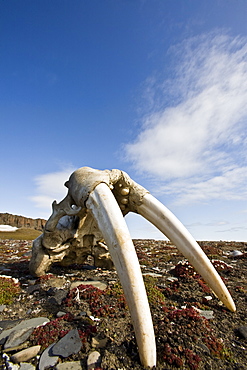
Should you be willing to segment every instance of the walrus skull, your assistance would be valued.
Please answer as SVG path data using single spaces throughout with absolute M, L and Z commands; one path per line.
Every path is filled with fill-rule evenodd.
M 138 213 L 148 220 L 170 239 L 190 262 L 229 310 L 236 311 L 235 305 L 226 287 L 215 269 L 200 247 L 183 225 L 170 211 L 144 188 L 132 180 L 125 172 L 118 170 L 111 170 L 100 171 L 85 166 L 72 173 L 65 185 L 68 189 L 68 195 L 59 203 L 53 202 L 53 212 L 45 226 L 44 233 L 34 241 L 32 257 L 30 263 L 30 272 L 37 276 L 43 275 L 53 261 L 60 261 L 67 258 L 72 250 L 81 249 L 84 257 L 92 252 L 92 247 L 102 248 L 101 254 L 108 253 L 107 246 L 120 279 L 129 308 L 134 328 L 141 361 L 143 365 L 152 367 L 156 365 L 156 347 L 152 319 L 141 271 L 133 243 L 123 216 L 130 212 Z

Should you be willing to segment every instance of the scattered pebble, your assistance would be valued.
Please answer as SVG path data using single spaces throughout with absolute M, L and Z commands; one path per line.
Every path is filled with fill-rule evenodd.
M 99 352 L 98 351 L 94 351 L 90 353 L 87 360 L 87 369 L 89 370 L 93 370 L 95 368 L 100 367 L 101 360 L 101 356 Z
M 205 318 L 209 320 L 209 319 L 213 319 L 214 318 L 214 314 L 213 311 L 207 310 L 201 310 L 197 309 L 198 313 L 199 311 L 200 316 Z
M 66 315 L 66 312 L 60 311 L 59 312 L 58 311 L 56 315 L 58 318 L 63 316 Z
M 102 348 L 106 347 L 108 340 L 108 338 L 107 337 L 103 338 L 100 338 L 96 336 L 97 337 L 93 337 L 92 340 L 92 347 L 98 348 Z
M 233 257 L 241 256 L 244 254 L 242 252 L 238 250 L 235 250 L 229 253 L 229 255 Z
M 48 292 L 49 296 L 50 294 L 51 296 L 48 300 L 49 303 L 55 305 L 61 305 L 63 300 L 66 298 L 68 291 L 64 289 L 50 288 Z
M 3 312 L 5 310 L 6 306 L 7 305 L 0 305 L 0 312 Z

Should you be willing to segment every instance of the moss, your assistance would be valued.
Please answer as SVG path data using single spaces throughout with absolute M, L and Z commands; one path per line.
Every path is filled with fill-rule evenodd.
M 165 298 L 161 291 L 157 286 L 157 279 L 151 276 L 146 275 L 145 277 L 144 275 L 144 282 L 147 293 L 147 295 L 150 305 L 155 305 L 155 306 L 160 303 L 160 304 L 164 304 Z
M 20 291 L 20 287 L 18 282 L 11 278 L 3 276 L 0 276 L 0 304 L 10 304 L 12 303 L 14 298 Z

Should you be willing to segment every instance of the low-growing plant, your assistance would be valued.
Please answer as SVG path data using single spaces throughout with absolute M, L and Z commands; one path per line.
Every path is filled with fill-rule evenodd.
M 10 304 L 12 303 L 15 296 L 20 292 L 20 289 L 19 282 L 15 280 L 17 279 L 13 279 L 10 277 L 4 276 L 0 276 L 0 304 Z

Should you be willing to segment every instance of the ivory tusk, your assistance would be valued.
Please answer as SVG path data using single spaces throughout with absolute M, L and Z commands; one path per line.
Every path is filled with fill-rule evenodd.
M 145 288 L 139 263 L 129 231 L 117 202 L 109 187 L 104 183 L 99 183 L 90 194 L 85 206 L 90 210 L 94 217 L 105 241 L 108 247 L 120 279 L 129 308 L 135 332 L 141 362 L 144 366 L 151 367 L 156 366 L 156 345 L 151 314 Z
M 194 267 L 228 309 L 234 312 L 236 311 L 236 307 L 232 298 L 221 278 L 208 258 L 195 240 L 183 225 L 166 207 L 150 194 L 146 194 L 143 198 L 143 201 L 141 205 L 137 206 L 137 212 L 153 224 L 173 242 Z

